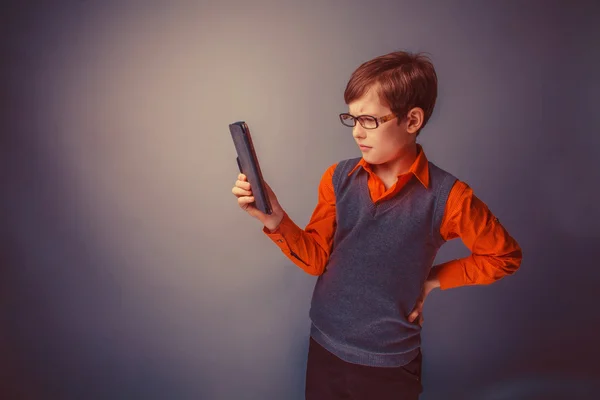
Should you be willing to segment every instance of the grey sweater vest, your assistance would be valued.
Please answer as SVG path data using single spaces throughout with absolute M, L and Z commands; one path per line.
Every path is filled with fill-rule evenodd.
M 347 176 L 361 158 L 340 161 L 334 172 L 333 183 L 336 199 L 336 229 L 333 240 L 333 248 L 324 273 L 318 277 L 314 290 L 309 315 L 312 322 L 311 335 L 322 346 L 345 361 L 361 365 L 390 367 L 405 365 L 417 355 L 420 345 L 420 325 L 408 322 L 408 316 L 414 307 L 438 251 L 444 241 L 439 232 L 448 196 L 456 178 L 429 162 L 429 187 L 425 188 L 414 175 L 398 194 L 376 205 L 372 202 L 368 187 L 368 172 L 359 166 L 352 175 Z

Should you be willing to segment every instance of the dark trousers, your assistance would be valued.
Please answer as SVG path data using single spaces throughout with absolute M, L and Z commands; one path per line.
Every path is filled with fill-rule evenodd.
M 409 364 L 399 367 L 371 367 L 345 362 L 322 347 L 311 336 L 310 340 L 307 365 L 305 395 L 306 400 L 323 400 L 346 399 L 360 400 L 364 399 L 375 400 L 417 400 L 422 391 L 421 378 L 421 370 L 422 358 L 421 351 Z

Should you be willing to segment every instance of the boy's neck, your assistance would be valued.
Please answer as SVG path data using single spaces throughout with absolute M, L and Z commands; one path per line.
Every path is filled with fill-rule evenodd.
M 418 150 L 416 142 L 405 147 L 402 151 L 395 159 L 383 164 L 376 165 L 372 165 L 373 172 L 381 178 L 386 179 L 399 176 L 408 172 L 418 156 Z

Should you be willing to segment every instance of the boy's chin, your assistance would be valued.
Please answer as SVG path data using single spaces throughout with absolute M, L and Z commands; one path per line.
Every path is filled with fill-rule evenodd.
M 384 164 L 385 160 L 380 157 L 376 157 L 378 156 L 374 154 L 370 153 L 363 153 L 362 155 L 365 161 L 369 163 L 369 164 L 376 165 Z

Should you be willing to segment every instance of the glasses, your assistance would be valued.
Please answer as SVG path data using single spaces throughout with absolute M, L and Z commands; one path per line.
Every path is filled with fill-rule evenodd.
M 376 129 L 379 125 L 389 121 L 396 118 L 395 114 L 392 113 L 381 117 L 376 117 L 368 115 L 361 115 L 356 117 L 348 113 L 343 113 L 339 115 L 341 121 L 343 125 L 350 127 L 355 127 L 357 119 L 363 128 L 368 129 Z

